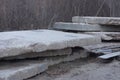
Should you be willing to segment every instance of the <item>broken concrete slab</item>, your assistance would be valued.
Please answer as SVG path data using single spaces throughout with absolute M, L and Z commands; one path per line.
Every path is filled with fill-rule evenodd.
M 47 50 L 51 50 L 62 49 L 69 47 L 74 47 L 79 46 L 79 47 L 87 45 L 96 44 L 101 43 L 101 41 L 100 37 L 95 37 L 90 35 L 80 34 L 70 33 L 58 31 L 50 30 L 29 30 L 27 31 L 21 31 L 5 32 L 1 32 L 0 35 L 1 39 L 0 37 L 0 58 L 6 57 L 19 55 L 27 53 L 38 52 L 42 52 Z
M 42 60 L 41 59 L 39 60 L 23 60 L 18 62 L 14 62 L 10 63 L 12 62 L 9 63 L 4 61 L 4 63 L 0 63 L 1 67 L 0 65 L 0 80 L 23 80 L 29 78 L 38 74 L 44 71 L 50 66 L 61 63 L 61 62 L 72 61 L 80 58 L 81 57 L 80 53 L 76 52 L 75 52 L 72 54 L 67 56 L 53 57 L 49 57 Z
M 96 17 L 82 16 L 74 16 L 72 19 L 73 22 L 76 23 L 84 23 L 95 24 L 106 25 L 120 25 L 120 17 Z M 119 27 L 120 26 L 118 26 L 118 27 Z
M 55 50 L 51 50 L 37 53 L 33 52 L 35 53 L 28 53 L 16 56 L 8 57 L 1 59 L 3 60 L 7 60 L 20 59 L 33 58 L 44 57 L 48 57 L 59 56 L 68 55 L 72 54 L 72 49 L 70 48 L 65 48 L 67 49 Z
M 98 32 L 103 31 L 112 32 L 116 31 L 114 32 L 120 32 L 120 27 L 111 26 L 107 26 L 103 25 L 105 26 L 102 25 L 94 24 L 80 23 L 72 23 L 60 22 L 56 22 L 53 27 L 53 29 L 58 30 L 69 31 L 73 32 L 71 31 L 78 32 Z
M 60 22 L 56 22 L 53 27 L 53 29 L 60 30 L 69 31 L 67 30 L 72 31 L 82 31 L 80 32 L 89 31 L 87 32 L 92 31 L 101 31 L 101 26 L 96 24 L 96 25 L 89 24 L 81 23 L 72 23 Z
M 89 34 L 97 36 L 100 36 L 102 40 L 109 41 L 113 40 L 114 41 L 120 41 L 120 32 L 85 32 L 85 34 Z
M 0 64 L 1 65 L 0 68 L 0 80 L 21 80 L 26 79 L 33 76 L 38 74 L 46 70 L 48 67 L 45 63 L 39 63 L 41 62 L 37 63 L 28 61 L 26 62 L 18 62 L 12 63 L 14 62 L 10 63 L 5 63 L 5 62 Z

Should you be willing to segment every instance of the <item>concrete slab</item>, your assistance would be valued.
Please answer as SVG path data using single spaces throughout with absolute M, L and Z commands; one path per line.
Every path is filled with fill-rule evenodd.
M 94 17 L 84 16 L 86 17 L 82 16 L 84 17 L 80 16 L 74 16 L 72 19 L 73 22 L 78 23 L 85 23 L 94 24 L 107 25 L 120 25 L 120 17 Z
M 20 59 L 33 58 L 44 57 L 48 57 L 59 56 L 68 55 L 72 54 L 72 49 L 70 48 L 65 48 L 67 49 L 55 50 L 51 50 L 37 53 L 33 52 L 35 53 L 29 53 L 16 56 L 8 57 L 1 59 L 3 60 L 7 60 Z
M 50 66 L 61 63 L 61 62 L 72 61 L 80 58 L 81 57 L 80 53 L 74 52 L 73 54 L 68 56 L 52 57 L 46 58 L 42 60 L 24 60 L 17 62 L 6 62 L 0 63 L 1 67 L 0 65 L 0 80 L 23 80 L 29 78 L 38 74 L 44 71 Z
M 97 36 L 100 36 L 102 40 L 108 41 L 112 40 L 116 41 L 120 41 L 120 32 L 85 32 L 85 34 L 89 34 Z
M 17 62 L 13 63 L 15 62 L 9 63 L 5 63 L 5 62 L 0 64 L 1 65 L 0 68 L 0 80 L 21 80 L 26 79 L 33 76 L 38 74 L 44 71 L 48 68 L 47 64 L 39 62 L 40 63 L 37 63 L 33 61 L 34 62 L 28 61 L 24 62 L 26 61 L 22 62 Z
M 53 27 L 53 29 L 58 30 L 68 31 L 81 32 L 98 32 L 102 31 L 111 32 L 115 32 L 113 31 L 117 32 L 120 32 L 120 27 L 111 26 L 103 25 L 105 26 L 102 25 L 94 24 L 80 23 L 72 23 L 60 22 L 56 22 Z
M 72 23 L 60 22 L 56 22 L 53 27 L 53 29 L 59 30 L 63 30 L 76 31 L 80 31 L 82 32 L 89 31 L 87 32 L 92 31 L 101 31 L 101 26 L 96 24 L 96 25 L 89 24 L 81 23 Z
M 27 53 L 38 52 L 42 52 L 47 50 L 51 50 L 62 49 L 69 47 L 82 46 L 88 45 L 101 43 L 101 39 L 99 37 L 95 37 L 90 35 L 80 34 L 70 33 L 57 31 L 51 30 L 30 30 L 26 31 L 21 31 L 5 32 L 1 32 L 0 35 L 0 58 L 6 57 L 19 55 Z

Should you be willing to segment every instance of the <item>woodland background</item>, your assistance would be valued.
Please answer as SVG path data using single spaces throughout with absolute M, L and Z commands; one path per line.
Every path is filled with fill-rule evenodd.
M 111 16 L 116 17 L 120 16 L 120 0 L 0 0 L 0 31 L 17 30 L 35 29 L 38 29 L 51 27 L 54 22 L 58 21 L 62 21 L 71 22 L 72 17 L 75 16 L 79 15 L 80 16 Z

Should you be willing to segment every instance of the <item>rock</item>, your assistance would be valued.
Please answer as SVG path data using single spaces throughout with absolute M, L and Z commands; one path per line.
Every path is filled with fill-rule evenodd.
M 65 48 L 67 49 L 55 50 L 51 50 L 38 53 L 29 53 L 16 56 L 9 57 L 3 58 L 3 60 L 7 60 L 20 59 L 33 58 L 44 57 L 48 57 L 57 56 L 70 55 L 72 53 L 72 49 L 70 48 Z
M 87 17 L 78 16 L 74 16 L 72 19 L 73 22 L 76 23 L 84 23 L 95 24 L 106 25 L 120 25 L 120 18 L 118 17 L 91 17 L 87 16 Z M 119 27 L 120 26 L 118 26 L 118 27 Z
M 42 60 L 24 60 L 16 62 L 12 62 L 8 63 L 10 62 L 5 62 L 5 61 L 2 63 L 0 63 L 1 67 L 0 65 L 0 80 L 23 80 L 34 76 L 38 74 L 39 74 L 44 71 L 50 66 L 61 63 L 62 62 L 72 61 L 80 58 L 81 57 L 80 53 L 78 53 L 74 52 L 73 54 L 67 56 L 53 57 L 48 57 Z
M 87 45 L 96 44 L 101 43 L 101 39 L 99 37 L 95 37 L 90 35 L 80 34 L 70 33 L 58 31 L 50 30 L 30 30 L 26 31 L 19 31 L 5 32 L 1 32 L 0 35 L 0 58 L 14 56 L 20 55 L 28 53 L 38 52 L 42 52 L 48 50 L 65 49 L 63 48 L 72 47 L 79 46 L 79 47 Z

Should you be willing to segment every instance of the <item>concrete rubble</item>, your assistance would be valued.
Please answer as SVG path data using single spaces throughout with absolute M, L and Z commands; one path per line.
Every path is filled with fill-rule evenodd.
M 120 27 L 117 25 L 120 25 L 120 18 L 98 17 L 83 17 L 75 16 L 72 21 L 74 22 L 72 23 L 60 22 L 56 22 L 53 26 L 52 30 L 40 29 L 42 30 L 32 30 L 18 31 L 4 32 L 0 32 L 0 66 L 0 80 L 22 80 L 30 78 L 45 71 L 51 66 L 64 62 L 72 61 L 77 59 L 90 57 L 88 56 L 92 54 L 97 54 L 99 58 L 103 58 L 107 59 L 119 56 L 120 48 Z M 104 42 L 107 41 L 114 41 L 110 43 L 108 43 Z M 114 42 L 118 41 L 118 43 Z
M 75 47 L 79 47 L 96 44 L 101 43 L 101 38 L 90 35 L 84 34 L 78 34 L 65 32 L 52 30 L 27 30 L 25 31 L 20 31 L 2 32 L 0 34 L 0 61 L 1 59 L 0 65 L 1 63 L 0 72 L 0 80 L 21 80 L 29 78 L 41 73 L 48 69 L 49 67 L 50 66 L 61 63 L 61 62 L 72 61 L 79 58 L 86 57 L 88 56 L 86 52 L 85 51 L 81 49 L 73 51 L 73 50 Z

